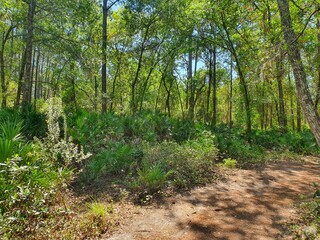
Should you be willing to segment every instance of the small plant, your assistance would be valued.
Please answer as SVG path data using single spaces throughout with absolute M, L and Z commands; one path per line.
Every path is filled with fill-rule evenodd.
M 106 232 L 111 225 L 111 219 L 106 215 L 113 213 L 114 211 L 113 203 L 106 205 L 103 203 L 95 201 L 93 201 L 87 204 L 88 210 L 88 212 L 84 215 L 79 224 L 80 224 L 80 231 L 82 232 L 86 232 L 88 237 L 89 236 L 96 237 Z
M 49 160 L 55 163 L 61 164 L 62 166 L 67 167 L 76 162 L 80 162 L 90 157 L 92 155 L 89 153 L 85 154 L 82 145 L 80 147 L 73 142 L 71 137 L 67 139 L 67 131 L 66 118 L 63 112 L 62 104 L 61 99 L 52 98 L 48 100 L 48 106 L 46 110 L 47 119 L 48 127 L 48 133 L 46 137 L 42 140 L 37 140 L 42 150 L 42 158 Z M 59 123 L 59 119 L 61 116 L 64 120 L 64 135 L 61 139 L 61 133 Z
M 87 204 L 89 212 L 89 214 L 93 214 L 91 215 L 98 217 L 102 217 L 102 218 L 106 217 L 107 213 L 107 209 L 105 205 L 104 204 L 99 202 L 94 201 L 92 202 L 88 204 Z
M 139 177 L 138 182 L 140 186 L 146 189 L 148 193 L 153 193 L 160 189 L 164 186 L 166 180 L 172 173 L 172 171 L 165 171 L 159 163 L 155 165 L 151 166 L 146 161 L 143 165 L 142 169 L 139 169 L 138 172 Z
M 23 141 L 23 139 L 21 135 L 22 126 L 22 122 L 16 121 L 12 121 L 8 119 L 8 120 L 4 121 L 0 123 L 0 162 L 4 162 L 4 161 L 9 158 L 14 154 L 12 153 L 17 153 L 19 150 L 19 146 Z
M 237 160 L 230 158 L 226 158 L 228 159 L 224 159 L 222 164 L 220 166 L 227 168 L 232 169 L 236 168 L 237 164 Z

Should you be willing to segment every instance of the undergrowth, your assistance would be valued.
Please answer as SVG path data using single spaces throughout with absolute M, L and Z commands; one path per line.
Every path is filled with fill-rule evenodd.
M 94 238 L 102 235 L 112 226 L 112 207 L 93 201 L 82 207 L 82 213 L 75 214 L 64 203 L 58 200 L 72 179 L 78 176 L 77 181 L 83 187 L 91 187 L 93 183 L 106 184 L 104 180 L 109 178 L 116 179 L 133 195 L 141 199 L 143 203 L 148 202 L 153 196 L 163 192 L 168 188 L 176 190 L 185 189 L 211 182 L 216 178 L 219 166 L 230 168 L 249 166 L 272 159 L 293 159 L 305 154 L 319 154 L 320 152 L 310 131 L 297 132 L 272 130 L 266 131 L 253 130 L 249 135 L 242 129 L 238 127 L 229 128 L 223 125 L 213 128 L 204 124 L 181 119 L 170 118 L 163 114 L 144 112 L 134 116 L 123 116 L 110 113 L 100 114 L 81 111 L 65 114 L 60 101 L 52 100 L 46 109 L 46 114 L 34 112 L 33 108 L 28 108 L 22 113 L 9 109 L 1 110 L 0 115 L 0 186 L 3 191 L 0 196 L 0 233 L 8 238 L 22 238 L 27 234 L 41 237 L 58 228 L 66 239 L 76 239 L 75 232 L 82 238 Z M 83 152 L 93 152 L 91 157 Z M 66 225 L 70 230 L 63 229 Z M 28 232 L 24 232 L 28 225 Z M 54 206 L 60 206 L 57 210 Z
M 83 153 L 71 140 L 67 141 L 60 138 L 60 131 L 58 119 L 62 114 L 60 102 L 49 102 L 47 112 L 48 132 L 45 138 L 29 141 L 22 135 L 25 121 L 13 120 L 9 118 L 3 117 L 0 126 L 0 139 L 1 143 L 0 154 L 0 187 L 1 191 L 0 198 L 0 236 L 6 239 L 11 239 L 24 238 L 26 234 L 26 228 L 29 235 L 36 230 L 38 221 L 50 215 L 50 207 L 54 202 L 57 192 L 61 191 L 65 188 L 67 183 L 74 177 L 74 172 L 71 166 L 73 162 L 81 161 L 89 156 Z M 15 115 L 13 119 L 19 119 Z M 34 230 L 31 226 L 35 226 Z

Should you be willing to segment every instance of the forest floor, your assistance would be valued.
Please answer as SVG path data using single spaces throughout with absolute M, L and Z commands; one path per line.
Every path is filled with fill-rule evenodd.
M 194 240 L 217 239 L 230 239 L 234 240 L 243 239 L 259 240 L 270 239 L 292 239 L 289 235 L 288 226 L 296 222 L 298 218 L 298 213 L 296 205 L 304 199 L 311 198 L 316 189 L 316 185 L 320 183 L 318 158 L 312 157 L 305 157 L 301 162 L 293 161 L 285 161 L 270 163 L 263 167 L 249 170 L 239 169 L 226 171 L 224 180 L 180 194 L 166 198 L 163 203 L 157 203 L 146 206 L 138 206 L 134 204 L 125 204 L 120 211 L 121 218 L 118 225 L 112 233 L 104 238 L 112 240 L 173 239 Z

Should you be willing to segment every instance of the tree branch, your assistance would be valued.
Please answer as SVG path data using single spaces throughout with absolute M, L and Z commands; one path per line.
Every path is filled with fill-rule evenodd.
M 307 21 L 304 26 L 302 30 L 296 37 L 292 43 L 291 41 L 291 44 L 297 41 L 303 34 L 307 27 L 309 23 L 311 18 L 312 18 L 314 14 L 320 11 L 320 8 L 319 8 L 315 10 L 314 10 L 308 18 Z
M 297 4 L 294 0 L 290 0 L 290 2 L 292 2 L 299 10 L 304 11 L 304 9 Z

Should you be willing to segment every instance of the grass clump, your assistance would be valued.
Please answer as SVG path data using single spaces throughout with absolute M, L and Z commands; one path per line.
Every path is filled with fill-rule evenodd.
M 142 168 L 138 170 L 138 176 L 139 174 L 138 181 L 138 185 L 144 189 L 149 193 L 154 193 L 160 189 L 165 185 L 166 181 L 168 178 L 172 173 L 172 171 L 167 171 L 162 167 L 160 163 L 158 163 L 152 166 L 146 162 L 145 161 Z

